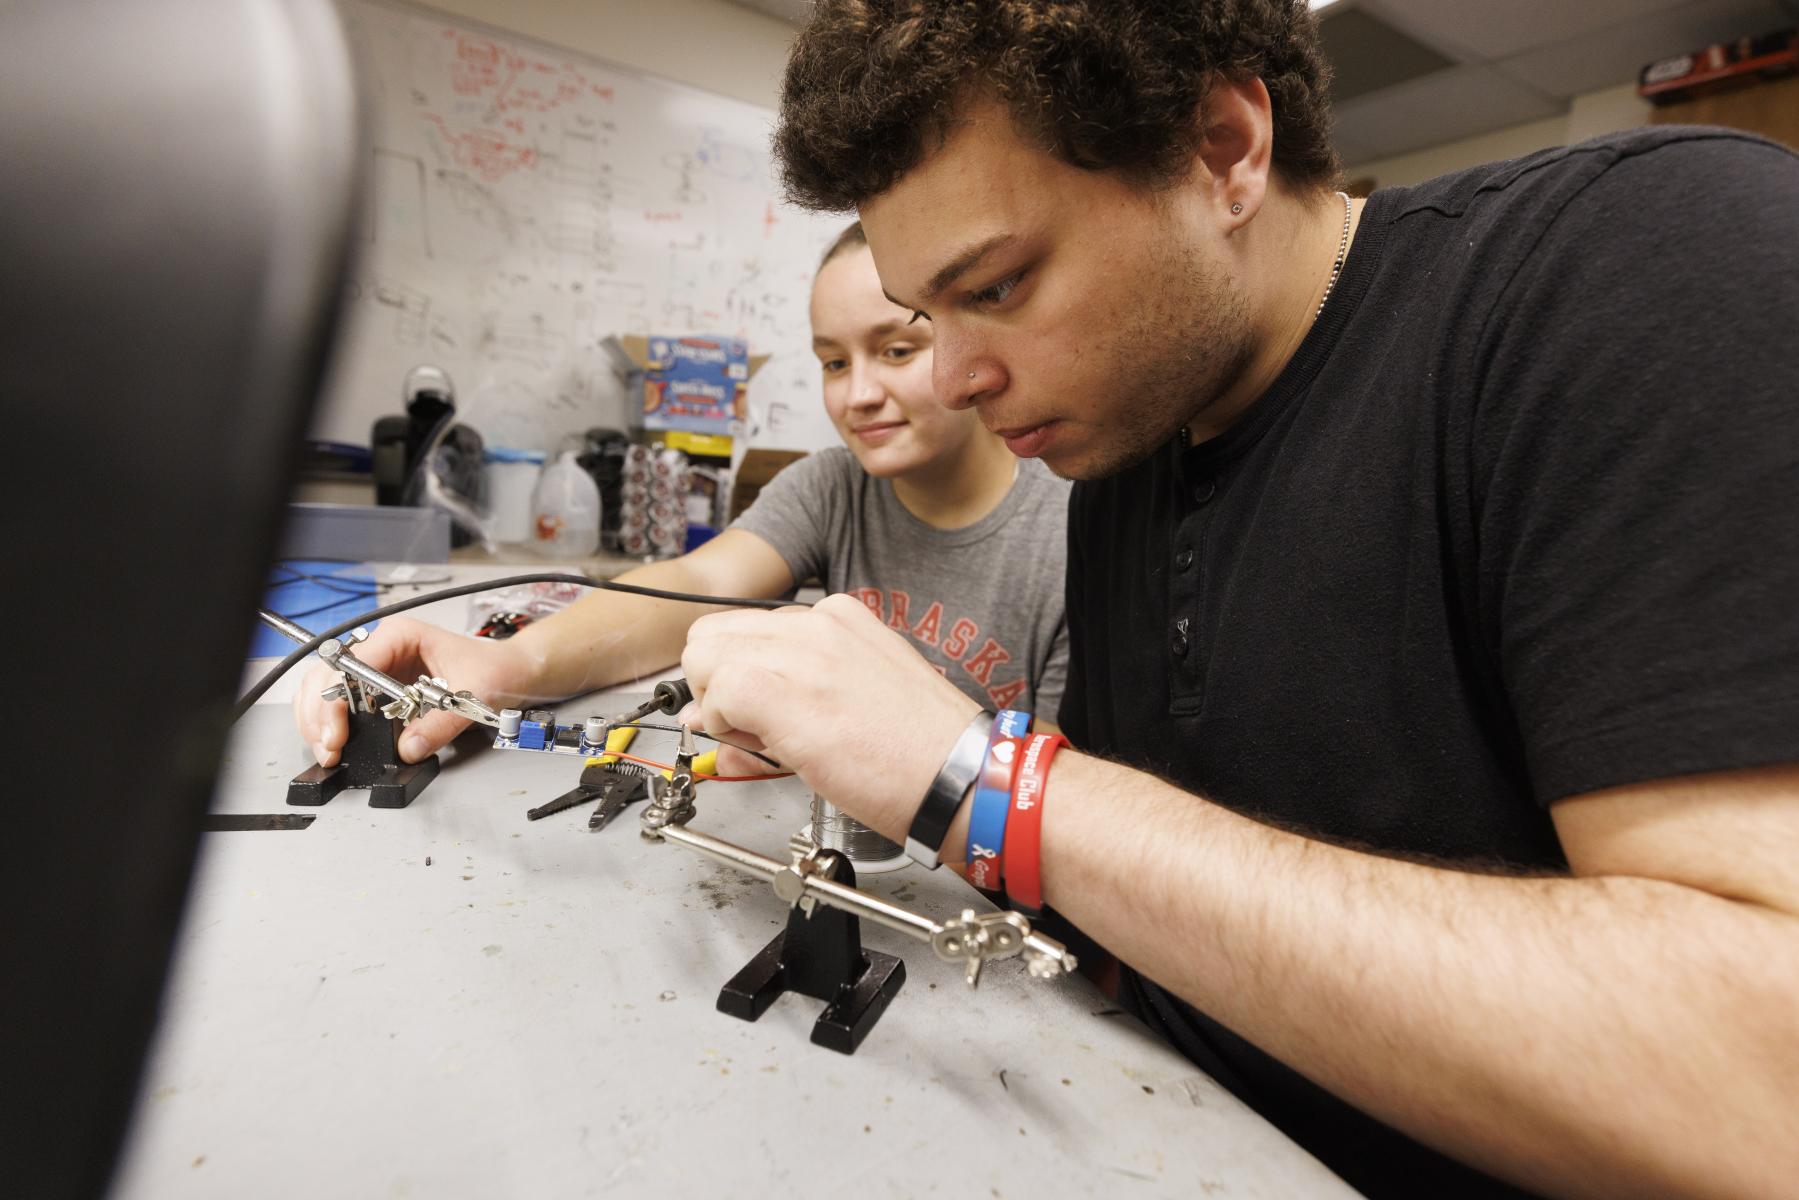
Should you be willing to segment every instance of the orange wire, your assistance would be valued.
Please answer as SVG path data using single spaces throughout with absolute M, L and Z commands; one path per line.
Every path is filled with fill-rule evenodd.
M 698 780 L 709 780 L 719 782 L 744 782 L 773 780 L 793 777 L 793 772 L 732 776 L 714 775 L 701 772 L 694 772 L 694 778 Z M 674 766 L 615 751 L 609 751 L 602 755 L 593 757 L 613 757 L 662 770 L 675 770 Z

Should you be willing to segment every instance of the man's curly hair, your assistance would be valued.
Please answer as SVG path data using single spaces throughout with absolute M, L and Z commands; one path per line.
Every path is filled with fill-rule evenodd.
M 775 149 L 788 196 L 803 208 L 842 212 L 883 193 L 920 161 L 970 95 L 990 94 L 1005 104 L 1021 129 L 1068 164 L 1091 170 L 1112 170 L 1153 188 L 1185 173 L 1202 138 L 1196 115 L 1214 77 L 1260 77 L 1273 97 L 1273 165 L 1289 183 L 1304 187 L 1330 186 L 1340 171 L 1330 138 L 1329 71 L 1306 0 L 818 0 L 814 16 L 795 44 L 786 72 Z

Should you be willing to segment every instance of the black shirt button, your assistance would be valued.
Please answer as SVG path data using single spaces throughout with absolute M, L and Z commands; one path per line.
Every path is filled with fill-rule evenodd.
M 1174 560 L 1177 571 L 1186 572 L 1192 567 L 1194 559 L 1194 551 L 1184 548 L 1177 552 Z
M 1176 621 L 1171 640 L 1171 650 L 1174 657 L 1178 659 L 1186 656 L 1190 647 L 1188 633 L 1189 623 L 1188 619 L 1183 618 Z
M 1216 481 L 1208 480 L 1195 486 L 1192 492 L 1194 503 L 1202 505 L 1210 501 L 1216 493 Z

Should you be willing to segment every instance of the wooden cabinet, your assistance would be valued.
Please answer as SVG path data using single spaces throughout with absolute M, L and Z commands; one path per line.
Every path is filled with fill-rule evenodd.
M 1741 129 L 1761 134 L 1799 150 L 1799 75 L 1778 80 L 1757 82 L 1738 88 L 1652 109 L 1651 122 L 1715 125 Z

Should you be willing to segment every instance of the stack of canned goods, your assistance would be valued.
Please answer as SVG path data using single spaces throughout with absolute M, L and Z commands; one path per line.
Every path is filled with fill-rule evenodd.
M 620 550 L 626 555 L 655 558 L 672 558 L 683 551 L 687 532 L 685 501 L 691 483 L 689 462 L 679 450 L 632 446 L 627 450 L 622 474 L 619 537 Z

